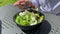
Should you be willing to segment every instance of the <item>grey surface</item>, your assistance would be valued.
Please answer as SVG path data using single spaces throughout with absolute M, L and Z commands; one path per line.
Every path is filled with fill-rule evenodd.
M 1 28 L 2 28 L 1 24 L 2 22 L 0 20 L 0 34 L 1 34 Z
M 17 34 L 15 33 L 20 34 L 21 34 L 22 31 L 21 31 L 19 27 L 17 27 L 17 25 L 13 22 L 13 18 L 12 15 L 13 17 L 15 13 L 21 11 L 19 10 L 18 9 L 13 7 L 14 6 L 6 6 L 4 7 L 0 7 L 0 18 L 2 22 L 2 34 Z
M 59 2 L 60 2 L 60 0 L 48 0 L 48 1 L 50 4 L 52 8 Z
M 11 5 L 8 6 L 0 7 L 0 19 L 2 21 L 2 34 L 16 34 L 17 33 L 17 34 L 22 34 L 23 33 L 23 34 L 26 34 L 19 27 L 17 27 L 17 25 L 13 22 L 13 16 L 14 16 L 14 14 L 16 14 L 17 12 L 22 11 Z M 60 34 L 60 16 L 57 16 L 53 14 L 50 14 L 50 13 L 44 13 L 46 18 L 45 18 L 45 23 L 44 23 L 41 25 L 41 28 L 37 30 L 35 30 L 35 32 L 34 33 L 32 33 L 33 31 L 28 34 L 34 34 L 35 33 L 35 34 L 40 34 L 41 33 L 41 34 Z M 40 31 L 40 30 L 42 30 Z M 38 32 L 36 33 L 36 32 Z M 58 10 L 57 10 L 58 11 Z

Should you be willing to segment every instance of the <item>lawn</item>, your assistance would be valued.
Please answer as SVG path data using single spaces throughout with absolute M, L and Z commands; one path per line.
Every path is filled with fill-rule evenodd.
M 12 4 L 18 0 L 0 0 L 0 6 L 4 6 L 10 4 Z

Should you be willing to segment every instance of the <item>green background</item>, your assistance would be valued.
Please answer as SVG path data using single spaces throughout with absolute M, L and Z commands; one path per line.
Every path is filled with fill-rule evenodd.
M 0 0 L 0 7 L 3 6 L 10 4 L 12 4 L 16 2 L 18 0 Z

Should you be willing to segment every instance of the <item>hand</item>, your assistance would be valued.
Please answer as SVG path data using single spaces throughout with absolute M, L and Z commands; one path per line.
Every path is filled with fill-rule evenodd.
M 30 2 L 28 1 L 30 0 L 18 0 L 15 4 L 14 2 L 14 6 L 18 6 L 17 7 L 24 10 L 26 6 L 27 5 L 33 8 L 34 8 L 34 5 Z

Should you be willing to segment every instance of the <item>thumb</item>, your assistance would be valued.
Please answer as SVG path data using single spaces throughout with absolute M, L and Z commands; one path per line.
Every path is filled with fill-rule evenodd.
M 20 1 L 18 1 L 14 3 L 14 6 L 16 6 L 20 4 Z

